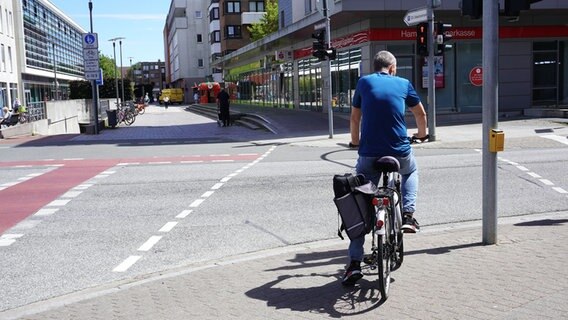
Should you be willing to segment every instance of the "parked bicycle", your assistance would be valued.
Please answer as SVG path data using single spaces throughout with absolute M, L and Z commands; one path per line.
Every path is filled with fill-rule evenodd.
M 123 122 L 127 125 L 130 126 L 135 121 L 136 115 L 133 109 L 130 105 L 126 104 L 120 104 L 119 106 L 118 104 L 117 117 L 117 123 L 119 124 Z

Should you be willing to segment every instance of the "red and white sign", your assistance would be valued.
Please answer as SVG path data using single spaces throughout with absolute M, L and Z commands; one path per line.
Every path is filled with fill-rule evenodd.
M 482 86 L 483 82 L 483 72 L 482 67 L 476 67 L 472 68 L 469 74 L 469 80 L 472 85 L 477 86 Z

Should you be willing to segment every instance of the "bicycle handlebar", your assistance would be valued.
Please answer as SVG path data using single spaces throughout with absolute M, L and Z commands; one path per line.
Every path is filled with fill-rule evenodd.
M 415 136 L 409 137 L 410 143 L 410 144 L 421 143 L 425 142 L 427 139 L 429 142 L 429 134 L 428 134 L 425 136 L 420 138 Z

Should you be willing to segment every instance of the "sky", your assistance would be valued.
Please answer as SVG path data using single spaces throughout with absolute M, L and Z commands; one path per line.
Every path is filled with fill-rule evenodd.
M 163 31 L 171 0 L 91 0 L 93 5 L 92 13 L 93 19 L 93 32 L 98 34 L 99 48 L 100 53 L 113 59 L 114 55 L 112 43 L 107 40 L 123 36 L 122 45 L 122 63 L 124 67 L 130 66 L 130 57 L 133 63 L 151 61 L 164 60 L 164 52 Z M 90 32 L 90 24 L 88 0 L 48 0 L 86 31 Z M 116 55 L 117 65 L 120 66 L 120 46 L 117 40 L 116 45 Z

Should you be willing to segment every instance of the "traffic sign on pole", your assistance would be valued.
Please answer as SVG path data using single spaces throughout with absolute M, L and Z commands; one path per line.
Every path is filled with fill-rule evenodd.
M 428 21 L 428 11 L 427 7 L 422 7 L 424 8 L 418 8 L 407 11 L 407 12 L 403 19 L 404 23 L 408 26 L 413 26 L 418 24 L 424 22 Z

